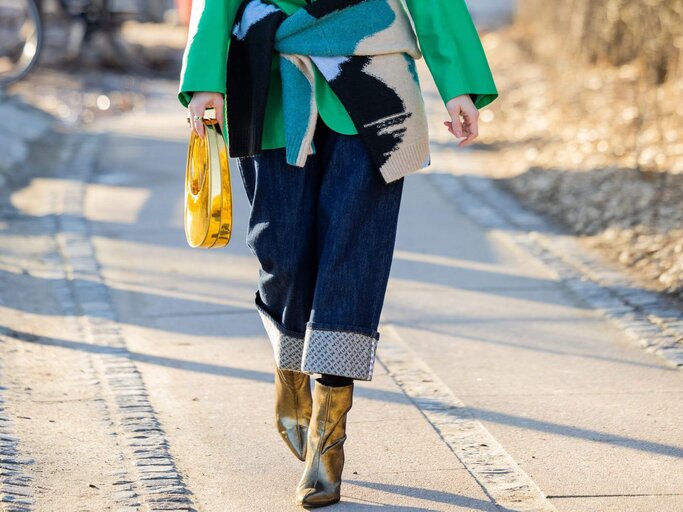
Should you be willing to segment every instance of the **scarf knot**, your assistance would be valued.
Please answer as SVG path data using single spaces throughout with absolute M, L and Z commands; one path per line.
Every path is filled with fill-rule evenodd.
M 260 148 L 273 51 L 278 53 L 281 77 L 286 159 L 288 164 L 303 167 L 309 155 L 315 152 L 313 137 L 317 115 L 314 66 L 318 69 L 347 111 L 374 162 L 387 183 L 430 164 L 427 122 L 423 99 L 414 61 L 422 56 L 408 16 L 400 0 L 317 0 L 288 16 L 276 6 L 260 0 L 245 0 L 238 11 L 231 35 L 226 88 L 226 101 L 230 156 L 246 156 L 258 153 Z

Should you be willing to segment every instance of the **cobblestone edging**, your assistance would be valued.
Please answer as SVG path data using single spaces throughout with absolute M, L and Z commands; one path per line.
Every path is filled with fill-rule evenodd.
M 50 282 L 50 292 L 59 302 L 60 308 L 57 314 L 61 315 L 70 332 L 79 332 L 78 308 L 68 284 L 62 257 L 55 241 L 52 247 L 41 253 L 40 258 L 42 263 L 40 277 Z M 19 473 L 18 466 L 9 468 L 11 472 L 7 471 L 8 467 L 0 461 L 0 488 L 0 502 L 7 502 L 6 509 L 0 503 L 0 510 L 16 512 L 34 510 L 29 506 L 33 503 L 40 510 L 40 492 L 29 492 L 33 478 L 28 466 L 25 473 Z M 7 222 L 18 221 L 22 222 L 22 232 L 40 236 L 49 236 L 55 239 L 57 222 L 54 215 L 34 216 L 29 219 L 20 213 L 13 212 L 11 208 L 4 209 L 0 207 L 0 220 Z M 94 355 L 87 358 L 87 367 L 82 369 L 83 374 L 75 375 L 62 375 L 59 380 L 79 379 L 82 385 L 97 387 L 93 401 L 102 405 L 96 409 L 102 414 L 98 419 L 106 425 L 106 435 L 115 435 L 108 409 L 102 398 L 103 390 L 101 382 L 96 375 Z M 20 382 L 27 376 L 15 367 L 9 373 L 12 384 L 7 402 L 0 405 L 0 438 L 4 434 L 8 434 L 9 416 L 8 412 L 12 403 L 32 400 L 32 391 L 28 388 L 22 388 Z M 27 343 L 51 343 L 50 339 L 45 339 L 37 335 L 17 331 L 5 326 L 0 326 L 0 343 L 8 341 L 19 341 Z M 41 460 L 31 460 L 18 454 L 17 449 L 22 443 L 15 437 L 13 441 L 14 447 L 3 446 L 4 439 L 0 439 L 0 459 L 13 458 L 15 463 L 36 463 L 30 468 L 40 472 Z M 112 470 L 117 467 L 123 470 L 123 456 L 118 452 L 117 466 L 109 466 Z M 30 435 L 28 439 L 24 438 L 24 454 L 31 451 Z M 118 499 L 115 503 L 122 511 L 131 503 Z M 69 153 L 63 150 L 58 166 L 65 163 L 64 159 Z M 0 368 L 0 379 L 2 376 L 2 368 Z M 0 394 L 0 403 L 4 401 Z M 7 494 L 8 487 L 12 493 Z M 16 487 L 23 484 L 23 488 Z
M 88 178 L 94 166 L 97 150 L 101 142 L 98 136 L 89 136 L 82 140 L 69 164 L 69 169 L 63 177 L 69 184 L 59 199 L 62 206 L 61 214 L 57 218 L 58 225 L 57 236 L 85 339 L 89 343 L 100 348 L 96 364 L 113 424 L 123 452 L 123 468 L 117 468 L 115 474 L 117 490 L 115 497 L 120 505 L 116 512 L 184 510 L 194 510 L 190 493 L 177 469 L 169 450 L 168 442 L 149 399 L 141 374 L 130 357 L 112 306 L 108 289 L 102 278 L 89 234 L 88 224 L 82 214 L 85 189 Z
M 506 239 L 543 262 L 569 290 L 620 328 L 633 340 L 646 350 L 655 353 L 671 366 L 683 369 L 683 312 L 669 297 L 642 289 L 622 273 L 586 250 L 572 235 L 543 217 L 527 209 L 510 193 L 501 188 L 488 178 L 470 175 L 459 175 L 433 172 L 425 173 L 432 185 L 469 217 L 496 235 Z
M 406 344 L 394 326 L 390 324 L 384 324 L 385 333 L 378 347 L 378 361 L 422 413 L 496 506 L 501 510 L 511 512 L 556 512 L 555 508 L 540 489 L 481 423 L 472 414 L 463 403 L 449 388 Z
M 31 464 L 32 460 L 22 456 L 19 449 L 19 438 L 16 436 L 13 423 L 7 413 L 6 402 L 8 389 L 0 384 L 0 509 L 4 512 L 30 512 L 33 508 L 33 494 L 30 483 L 32 478 L 25 470 L 25 466 Z M 4 369 L 0 358 L 0 383 L 3 382 Z M 0 343 L 4 342 L 0 338 Z

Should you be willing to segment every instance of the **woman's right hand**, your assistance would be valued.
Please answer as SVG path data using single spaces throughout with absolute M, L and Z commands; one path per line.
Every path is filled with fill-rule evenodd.
M 204 124 L 202 121 L 206 109 L 213 107 L 216 113 L 216 118 L 222 129 L 224 125 L 223 112 L 223 103 L 224 101 L 222 93 L 214 92 L 194 92 L 191 100 L 188 106 L 190 117 L 190 124 L 195 133 L 201 137 L 204 137 Z M 195 119 L 196 115 L 200 119 Z

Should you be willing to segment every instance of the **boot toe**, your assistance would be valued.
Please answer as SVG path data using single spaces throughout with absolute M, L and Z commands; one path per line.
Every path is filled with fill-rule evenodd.
M 301 461 L 305 461 L 307 446 L 307 428 L 299 426 L 297 427 L 280 429 L 280 433 L 285 443 L 296 457 Z
M 277 429 L 281 437 L 290 450 L 299 460 L 304 461 L 307 449 L 307 433 L 311 415 L 312 401 L 308 375 L 302 373 L 276 368 L 275 375 L 275 389 L 276 393 L 275 410 L 275 421 Z
M 302 487 L 297 490 L 297 503 L 303 506 L 313 508 L 334 504 L 340 501 L 340 495 L 337 493 L 331 493 L 324 489 L 317 489 L 314 487 Z

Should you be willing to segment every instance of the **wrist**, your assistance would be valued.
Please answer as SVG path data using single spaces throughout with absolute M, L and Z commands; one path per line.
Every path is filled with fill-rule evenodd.
M 473 95 L 468 93 L 464 93 L 453 97 L 449 100 L 446 103 L 447 107 L 450 104 L 456 103 L 469 102 L 473 102 Z

